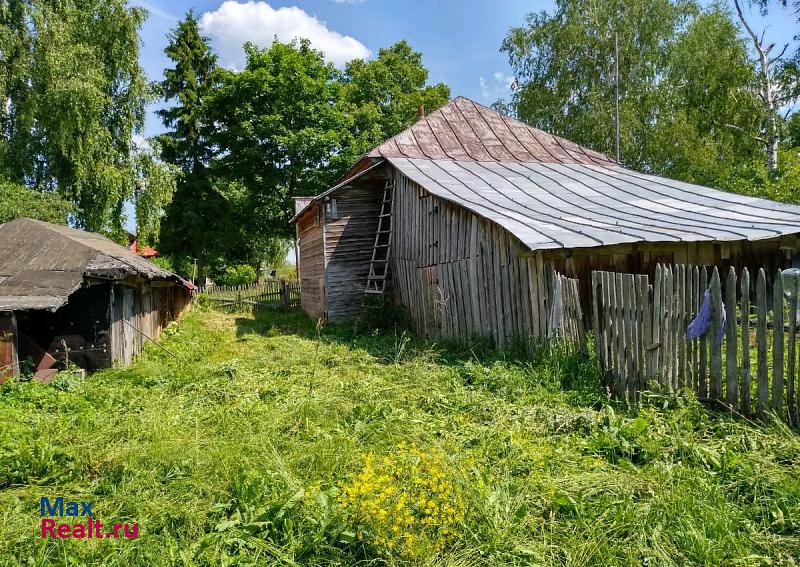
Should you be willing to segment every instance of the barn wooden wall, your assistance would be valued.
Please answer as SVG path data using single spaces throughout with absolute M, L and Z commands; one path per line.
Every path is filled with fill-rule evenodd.
M 488 338 L 501 348 L 514 339 L 530 340 L 546 335 L 548 306 L 547 295 L 549 272 L 540 254 L 527 257 L 519 256 L 525 248 L 515 237 L 496 225 L 462 208 L 432 196 L 417 184 L 395 171 L 395 192 L 393 226 L 392 261 L 393 286 L 396 297 L 410 312 L 419 332 L 431 336 L 463 341 L 476 337 Z
M 793 236 L 754 241 L 712 242 L 641 243 L 563 251 L 553 251 L 545 254 L 545 261 L 551 263 L 557 271 L 580 281 L 582 303 L 590 306 L 591 296 L 590 278 L 593 270 L 647 275 L 654 278 L 656 264 L 675 265 L 717 266 L 726 272 L 731 265 L 739 272 L 746 267 L 753 274 L 763 267 L 768 275 L 769 284 L 777 269 L 791 267 L 797 258 L 798 238 Z
M 301 285 L 301 306 L 311 317 L 315 319 L 324 317 L 325 307 L 325 276 L 324 229 L 321 208 L 315 204 L 299 218 L 296 225 L 298 258 L 298 275 Z
M 370 262 L 372 255 L 383 193 L 384 181 L 380 179 L 360 180 L 352 189 L 335 194 L 337 215 L 335 219 L 325 212 L 325 236 L 324 240 L 326 261 L 325 278 L 325 307 L 328 319 L 333 321 L 345 319 L 359 313 L 363 302 Z

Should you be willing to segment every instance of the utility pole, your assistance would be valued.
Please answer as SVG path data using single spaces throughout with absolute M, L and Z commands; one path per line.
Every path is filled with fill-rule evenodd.
M 620 163 L 620 120 L 619 97 L 619 41 L 618 32 L 615 31 L 615 77 L 614 81 L 615 87 L 615 128 L 616 132 L 615 137 L 616 161 Z

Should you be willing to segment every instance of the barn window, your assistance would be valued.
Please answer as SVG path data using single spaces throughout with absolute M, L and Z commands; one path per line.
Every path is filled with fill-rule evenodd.
M 325 212 L 326 218 L 333 219 L 338 219 L 337 201 L 336 198 L 331 198 L 325 201 Z

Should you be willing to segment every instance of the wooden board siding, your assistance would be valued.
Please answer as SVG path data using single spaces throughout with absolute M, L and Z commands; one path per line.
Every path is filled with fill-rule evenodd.
M 13 312 L 0 312 L 0 384 L 10 377 L 15 375 L 18 371 L 18 350 L 17 341 L 18 337 L 17 332 L 16 318 Z
M 640 243 L 563 251 L 544 251 L 545 262 L 552 264 L 555 270 L 571 278 L 578 278 L 581 286 L 581 298 L 585 305 L 591 305 L 590 275 L 592 271 L 607 271 L 655 276 L 656 266 L 660 264 L 688 264 L 698 266 L 718 266 L 725 274 L 732 266 L 738 273 L 745 267 L 752 273 L 758 273 L 759 268 L 764 267 L 770 284 L 775 270 L 792 267 L 792 256 L 797 254 L 798 238 L 785 236 L 755 241 L 714 242 Z
M 110 336 L 110 358 L 112 362 L 121 366 L 127 366 L 131 364 L 135 356 L 140 353 L 149 339 L 157 340 L 166 325 L 177 318 L 191 306 L 190 292 L 182 287 L 174 285 L 155 285 L 137 283 L 133 285 L 121 284 L 113 284 L 109 306 L 111 323 Z
M 314 319 L 323 318 L 325 311 L 325 272 L 324 231 L 320 204 L 315 204 L 298 219 L 296 226 L 297 233 L 298 267 L 298 275 L 301 285 L 301 307 Z
M 409 311 L 419 332 L 429 336 L 442 337 L 463 342 L 483 336 L 502 348 L 514 339 L 530 340 L 546 335 L 548 307 L 546 293 L 549 277 L 541 256 L 524 257 L 520 254 L 526 249 L 519 240 L 505 230 L 459 206 L 433 196 L 401 173 L 395 170 L 395 192 L 393 226 L 392 269 L 395 296 Z
M 353 188 L 336 193 L 330 197 L 336 200 L 337 218 L 333 218 L 326 210 L 324 243 L 326 264 L 325 275 L 325 308 L 328 319 L 332 321 L 341 320 L 359 314 L 363 302 L 370 261 L 372 255 L 383 193 L 384 181 L 379 178 L 372 178 L 354 183 Z M 300 297 L 305 295 L 304 288 Z

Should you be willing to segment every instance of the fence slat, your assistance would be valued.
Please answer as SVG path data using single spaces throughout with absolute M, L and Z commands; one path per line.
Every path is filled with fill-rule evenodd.
M 625 329 L 623 321 L 623 307 L 624 303 L 623 282 L 623 274 L 614 274 L 615 290 L 615 317 L 614 321 L 616 329 L 617 341 L 617 372 L 616 389 L 617 395 L 624 396 L 626 380 L 625 343 Z
M 665 378 L 664 385 L 667 391 L 671 391 L 673 387 L 674 371 L 675 366 L 673 348 L 673 315 L 674 311 L 673 300 L 673 287 L 674 283 L 672 267 L 667 266 L 664 274 L 665 278 L 663 298 L 664 312 L 664 330 L 662 334 L 665 340 L 664 351 L 664 372 Z
M 763 268 L 759 270 L 756 289 L 757 313 L 757 325 L 756 329 L 757 349 L 757 414 L 762 417 L 767 405 L 768 395 L 767 344 L 767 312 L 766 277 Z
M 790 425 L 795 423 L 794 407 L 796 378 L 795 374 L 796 370 L 796 351 L 797 319 L 797 287 L 790 294 L 788 317 L 788 360 L 786 379 L 787 385 L 786 403 L 787 409 L 787 415 Z
M 676 305 L 677 303 L 676 332 L 677 355 L 678 361 L 678 378 L 677 385 L 680 390 L 686 388 L 686 329 L 685 320 L 686 306 L 685 302 L 686 290 L 686 266 L 680 265 L 678 268 L 678 284 L 676 287 Z
M 698 341 L 699 349 L 699 383 L 697 392 L 700 399 L 704 399 L 708 397 L 708 386 L 707 382 L 708 372 L 708 343 L 707 334 L 703 334 Z M 699 304 L 702 304 L 706 292 L 708 288 L 708 283 L 707 270 L 704 265 L 700 270 L 700 281 L 698 299 Z
M 749 296 L 750 292 L 749 275 L 747 268 L 743 268 L 741 276 L 741 313 L 742 319 L 741 332 L 742 368 L 740 384 L 740 402 L 739 409 L 745 416 L 749 416 L 752 410 L 751 405 L 751 389 L 752 385 L 751 378 L 750 351 L 750 322 L 749 318 L 750 306 L 750 300 Z
M 726 317 L 726 402 L 731 408 L 736 407 L 738 389 L 737 374 L 738 368 L 737 361 L 737 333 L 736 310 L 736 275 L 734 267 L 730 267 L 727 278 L 725 288 L 726 298 L 725 303 Z
M 722 311 L 722 301 L 720 285 L 720 281 L 718 269 L 714 267 L 710 284 L 711 294 L 710 326 L 707 334 L 710 342 L 710 398 L 714 400 L 721 400 L 721 394 L 722 366 L 721 355 L 721 346 L 718 338 L 720 330 Z
M 650 355 L 650 365 L 648 371 L 648 379 L 653 380 L 657 375 L 661 376 L 663 373 L 663 368 L 660 362 L 663 350 L 661 332 L 663 314 L 662 307 L 662 285 L 663 278 L 661 265 L 657 263 L 655 271 L 655 277 L 653 287 L 653 308 L 652 329 Z
M 636 277 L 637 287 L 637 299 L 638 303 L 637 318 L 638 340 L 637 344 L 639 352 L 638 355 L 638 370 L 636 398 L 638 402 L 638 393 L 648 388 L 647 379 L 647 348 L 649 345 L 651 330 L 651 313 L 649 299 L 649 283 L 647 275 L 640 275 Z
M 784 356 L 784 330 L 783 321 L 784 301 L 781 271 L 778 269 L 773 286 L 773 347 L 772 408 L 775 412 L 780 414 L 783 410 Z

